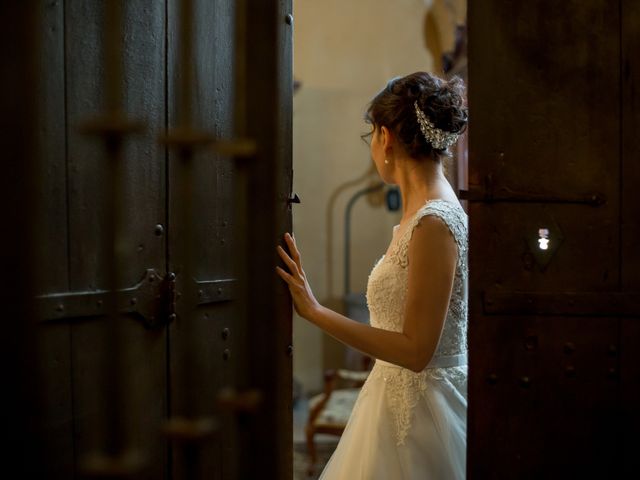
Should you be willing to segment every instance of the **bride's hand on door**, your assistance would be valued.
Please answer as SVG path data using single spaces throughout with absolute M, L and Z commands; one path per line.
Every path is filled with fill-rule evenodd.
M 289 272 L 276 265 L 276 270 L 279 276 L 287 283 L 294 302 L 294 307 L 297 313 L 303 318 L 310 319 L 313 314 L 320 306 L 313 294 L 302 266 L 301 256 L 294 239 L 289 233 L 285 233 L 284 237 L 291 256 L 278 244 L 277 249 L 280 256 L 289 270 Z

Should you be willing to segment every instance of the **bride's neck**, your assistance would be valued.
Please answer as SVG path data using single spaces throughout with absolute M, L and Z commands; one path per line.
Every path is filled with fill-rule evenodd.
M 400 168 L 400 174 L 397 183 L 400 188 L 403 208 L 403 221 L 408 218 L 420 208 L 424 205 L 425 201 L 432 198 L 437 198 L 441 197 L 447 182 L 441 163 L 426 158 L 426 161 L 417 162 L 414 160 L 406 160 L 403 164 L 404 168 Z

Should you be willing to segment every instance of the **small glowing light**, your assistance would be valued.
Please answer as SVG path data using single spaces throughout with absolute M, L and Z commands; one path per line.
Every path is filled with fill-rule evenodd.
M 550 240 L 549 239 L 549 230 L 546 228 L 540 228 L 538 231 L 539 237 L 538 241 L 539 247 L 542 250 L 547 250 L 549 247 Z

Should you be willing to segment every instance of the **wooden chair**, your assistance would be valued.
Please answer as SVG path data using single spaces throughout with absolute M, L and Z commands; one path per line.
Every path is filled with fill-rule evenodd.
M 317 453 L 314 438 L 315 434 L 320 433 L 341 436 L 345 428 L 357 397 L 369 374 L 372 360 L 369 356 L 363 356 L 363 370 L 331 369 L 326 370 L 324 374 L 324 389 L 323 393 L 318 394 L 309 399 L 309 416 L 305 429 L 307 446 L 310 457 L 307 473 L 310 477 L 314 473 L 317 460 Z

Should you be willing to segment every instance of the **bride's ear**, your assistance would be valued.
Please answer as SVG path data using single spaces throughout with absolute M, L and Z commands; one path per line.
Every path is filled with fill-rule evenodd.
M 394 141 L 395 143 L 395 138 L 391 130 L 390 130 L 385 126 L 380 126 L 380 143 L 385 153 L 391 151 L 393 147 Z

